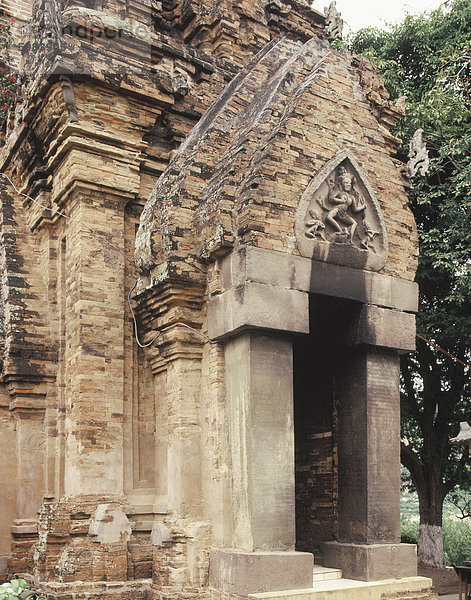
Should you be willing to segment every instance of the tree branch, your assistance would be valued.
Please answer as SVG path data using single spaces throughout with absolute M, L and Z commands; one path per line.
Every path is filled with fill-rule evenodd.
M 465 501 L 464 506 L 461 506 L 459 502 L 460 501 L 460 497 L 453 498 L 453 497 L 449 499 L 449 502 L 459 510 L 462 516 L 456 515 L 457 519 L 463 520 L 467 518 L 471 518 L 471 500 L 469 499 Z
M 459 473 L 463 471 L 466 465 L 467 461 L 469 457 L 469 446 L 464 446 L 463 453 L 454 470 L 453 476 L 449 478 L 443 485 L 443 500 L 447 496 L 450 491 L 457 485 L 459 478 Z
M 413 417 L 417 422 L 422 429 L 423 423 L 423 415 L 419 409 L 416 398 L 412 377 L 409 369 L 407 365 L 404 360 L 402 374 L 404 382 L 404 386 L 405 390 L 404 396 L 408 407 Z
M 419 490 L 426 490 L 426 485 L 421 462 L 417 454 L 408 446 L 401 441 L 401 463 L 409 470 L 414 486 Z

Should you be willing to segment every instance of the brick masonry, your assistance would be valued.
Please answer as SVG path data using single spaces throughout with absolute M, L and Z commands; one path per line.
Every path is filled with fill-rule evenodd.
M 0 564 L 1 573 L 30 572 L 56 600 L 72 597 L 177 600 L 208 598 L 209 548 L 232 547 L 233 483 L 227 421 L 224 343 L 207 341 L 207 301 L 223 292 L 221 261 L 236 247 L 249 246 L 300 258 L 293 228 L 299 201 L 316 172 L 345 148 L 352 152 L 381 208 L 389 243 L 389 256 L 380 274 L 410 283 L 418 261 L 415 225 L 406 204 L 403 168 L 396 159 L 398 141 L 388 131 L 402 113 L 389 99 L 372 66 L 364 59 L 331 49 L 324 36 L 324 17 L 300 0 L 277 2 L 130 1 L 125 4 L 102 0 L 91 10 L 88 2 L 39 0 L 5 6 L 16 19 L 14 61 L 25 74 L 17 108 L 7 122 L 0 159 L 3 171 L 27 198 L 5 183 L 0 190 L 0 254 L 2 357 L 0 396 L 1 445 L 9 487 L 1 489 Z M 299 549 L 314 550 L 335 534 L 338 488 L 334 406 L 326 390 L 325 420 L 305 423 L 308 445 L 297 444 L 297 511 L 306 515 L 304 538 L 299 525 Z M 158 327 L 159 339 L 146 350 L 136 346 L 127 295 L 139 276 L 132 298 L 143 342 L 152 340 Z M 29 25 L 22 40 L 18 33 L 21 24 Z M 136 263 L 134 247 L 139 225 Z

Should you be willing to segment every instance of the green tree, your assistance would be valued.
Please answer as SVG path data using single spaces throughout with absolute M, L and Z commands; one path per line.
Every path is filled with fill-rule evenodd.
M 467 0 L 453 0 L 445 3 L 440 9 L 418 17 L 409 16 L 400 24 L 384 31 L 373 29 L 361 30 L 350 42 L 351 49 L 368 57 L 375 63 L 392 97 L 407 96 L 407 112 L 396 132 L 405 142 L 400 152 L 401 158 L 407 161 L 407 144 L 417 128 L 422 128 L 430 155 L 430 169 L 426 176 L 414 176 L 409 193 L 410 206 L 417 222 L 420 245 L 420 258 L 416 281 L 420 288 L 420 304 L 417 323 L 419 333 L 460 360 L 455 360 L 421 339 L 417 339 L 417 352 L 402 358 L 402 462 L 410 474 L 410 482 L 418 492 L 420 517 L 419 538 L 419 561 L 434 566 L 444 566 L 442 523 L 443 500 L 457 485 L 464 489 L 471 487 L 471 475 L 467 447 L 450 445 L 449 439 L 458 433 L 459 422 L 470 418 L 470 372 L 464 364 L 471 361 L 471 32 L 471 3 Z
M 19 84 L 18 79 L 18 71 L 11 67 L 11 60 L 10 51 L 12 43 L 12 33 L 11 29 L 15 19 L 7 16 L 4 11 L 0 9 L 0 131 L 5 129 L 8 113 L 11 108 L 15 103 Z

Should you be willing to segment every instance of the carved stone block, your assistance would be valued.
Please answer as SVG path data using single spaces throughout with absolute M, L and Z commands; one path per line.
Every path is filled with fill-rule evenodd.
M 388 254 L 387 237 L 380 206 L 363 172 L 350 151 L 343 151 L 327 163 L 310 182 L 301 198 L 297 212 L 295 226 L 297 244 L 302 256 L 308 257 L 327 262 L 376 271 L 380 270 L 386 262 Z

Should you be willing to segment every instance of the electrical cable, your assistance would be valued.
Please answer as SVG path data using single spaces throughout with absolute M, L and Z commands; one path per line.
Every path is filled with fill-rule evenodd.
M 78 219 L 73 218 L 57 209 L 53 209 L 47 206 L 18 190 L 17 188 L 8 176 L 4 173 L 0 173 L 10 184 L 17 193 L 18 194 L 26 198 L 37 205 L 41 207 L 45 210 L 50 211 L 52 217 L 56 214 L 61 216 L 70 221 L 79 223 L 85 227 L 91 232 L 98 237 L 105 240 L 107 244 L 118 252 L 131 264 L 135 267 L 135 263 L 118 247 L 109 241 L 104 234 L 91 228 L 89 225 Z
M 212 340 L 206 335 L 200 331 L 182 322 L 177 322 L 169 325 L 165 327 L 158 332 L 153 339 L 145 344 L 142 344 L 140 340 L 139 340 L 136 317 L 131 305 L 131 295 L 137 284 L 139 280 L 138 278 L 130 290 L 127 297 L 128 299 L 128 303 L 132 316 L 134 322 L 135 338 L 138 346 L 142 348 L 146 348 L 150 346 L 165 332 L 175 327 L 179 326 L 187 328 L 196 333 L 202 337 L 207 341 L 212 344 L 218 343 Z
M 463 361 L 452 354 L 448 352 L 433 342 L 429 340 L 421 335 L 417 333 L 416 332 L 416 336 L 430 345 L 449 357 L 458 362 L 466 367 L 471 368 L 471 365 Z
M 105 235 L 95 230 L 81 220 L 75 219 L 57 209 L 53 209 L 32 198 L 32 197 L 19 191 L 9 177 L 5 173 L 0 173 L 10 184 L 16 192 L 42 208 L 51 212 L 51 216 L 57 214 L 68 220 L 79 223 L 88 229 L 92 233 L 107 243 L 111 247 L 122 255 L 134 267 L 135 263 L 119 248 L 110 242 Z M 215 343 L 200 331 L 184 323 L 180 322 L 175 323 L 159 331 L 155 337 L 146 344 L 142 344 L 139 338 L 137 320 L 131 302 L 131 295 L 137 284 L 140 279 L 136 279 L 127 296 L 128 305 L 131 313 L 134 325 L 135 337 L 137 343 L 139 347 L 144 348 L 151 346 L 158 337 L 167 330 L 176 326 L 180 326 L 188 328 L 203 337 L 211 343 Z M 471 368 L 471 365 L 461 360 L 448 352 L 433 342 L 417 333 L 416 336 L 438 350 L 466 367 Z
M 50 212 L 51 216 L 58 215 L 68 220 L 82 225 L 101 240 L 103 240 L 112 248 L 120 254 L 135 268 L 135 263 L 118 247 L 109 241 L 104 234 L 92 228 L 87 224 L 80 220 L 72 217 L 56 209 L 51 208 L 34 199 L 30 196 L 20 191 L 5 173 L 0 173 L 9 183 L 17 193 L 44 209 Z M 131 295 L 140 279 L 138 278 L 131 288 L 127 296 L 128 305 L 131 313 L 134 325 L 134 330 L 136 342 L 140 348 L 146 348 L 153 344 L 156 339 L 164 332 L 176 326 L 180 326 L 185 327 L 200 335 L 211 343 L 217 343 L 212 341 L 204 334 L 200 331 L 184 323 L 180 322 L 175 323 L 168 326 L 159 331 L 155 337 L 149 343 L 142 344 L 139 338 L 137 320 L 131 302 Z
M 137 343 L 140 348 L 146 348 L 153 344 L 156 339 L 160 336 L 161 332 L 160 332 L 149 342 L 145 344 L 142 344 L 139 339 L 137 321 L 134 311 L 131 304 L 131 295 L 137 284 L 140 279 L 136 279 L 127 296 L 128 305 L 131 313 L 134 325 L 135 338 Z

